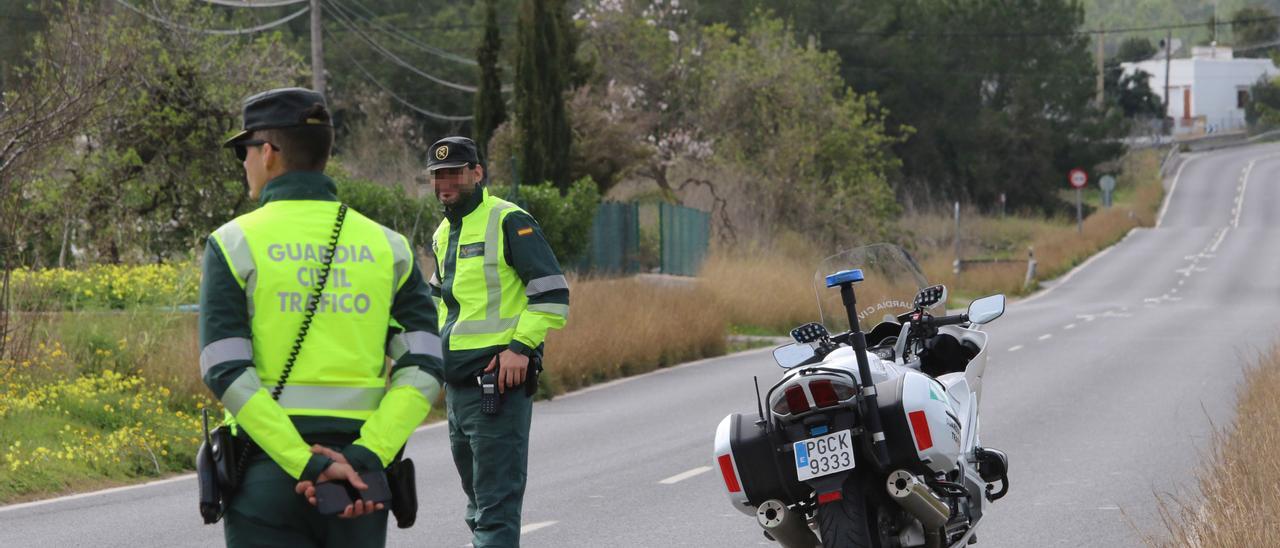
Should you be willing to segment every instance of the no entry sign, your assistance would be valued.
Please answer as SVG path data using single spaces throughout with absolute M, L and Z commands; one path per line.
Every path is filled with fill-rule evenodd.
M 1085 187 L 1088 181 L 1087 173 L 1082 169 L 1077 168 L 1070 171 L 1069 174 L 1069 181 L 1072 187 L 1078 189 Z

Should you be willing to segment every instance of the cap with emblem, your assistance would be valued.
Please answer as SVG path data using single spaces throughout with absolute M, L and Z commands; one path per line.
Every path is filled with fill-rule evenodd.
M 297 87 L 273 89 L 250 97 L 243 102 L 243 130 L 224 143 L 224 146 L 233 146 L 249 137 L 254 131 L 315 125 L 333 127 L 327 112 L 322 108 L 327 106 L 323 95 L 313 90 Z M 317 105 L 323 109 L 316 109 Z
M 440 169 L 466 166 L 470 164 L 478 164 L 479 162 L 475 144 L 470 138 L 455 136 L 441 139 L 432 145 L 428 150 L 427 170 L 432 171 Z

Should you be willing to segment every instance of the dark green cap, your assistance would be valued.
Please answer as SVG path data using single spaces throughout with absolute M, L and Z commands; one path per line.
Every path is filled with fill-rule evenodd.
M 332 126 L 324 97 L 316 91 L 296 87 L 274 89 L 254 95 L 245 100 L 243 104 L 243 130 L 224 143 L 224 146 L 233 146 L 238 142 L 247 138 L 252 132 L 260 130 L 285 128 L 311 125 Z
M 458 136 L 442 138 L 433 144 L 428 150 L 427 167 L 428 171 L 434 171 L 440 169 L 466 166 L 470 164 L 479 164 L 477 152 L 475 143 L 469 138 Z

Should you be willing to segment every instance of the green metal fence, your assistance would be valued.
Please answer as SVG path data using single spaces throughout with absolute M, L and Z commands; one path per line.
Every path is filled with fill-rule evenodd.
M 639 214 L 637 203 L 603 202 L 599 207 L 593 220 L 590 236 L 591 240 L 587 251 L 577 266 L 580 271 L 610 274 L 623 274 L 637 272 L 640 268 L 639 261 L 640 241 Z
M 606 274 L 630 274 L 640 272 L 655 272 L 686 276 L 696 276 L 706 255 L 709 241 L 709 214 L 699 210 L 663 203 L 647 204 L 610 202 L 602 202 L 593 220 L 588 249 L 576 266 L 579 271 Z
M 662 203 L 659 207 L 661 242 L 661 273 L 686 276 L 696 276 L 707 253 L 710 231 L 710 215 L 706 212 L 686 207 Z

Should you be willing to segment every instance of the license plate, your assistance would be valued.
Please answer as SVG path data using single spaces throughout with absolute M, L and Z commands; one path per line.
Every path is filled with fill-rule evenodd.
M 799 481 L 803 481 L 836 473 L 854 468 L 853 444 L 851 438 L 851 431 L 845 430 L 826 435 L 810 438 L 793 444 L 796 468 Z

